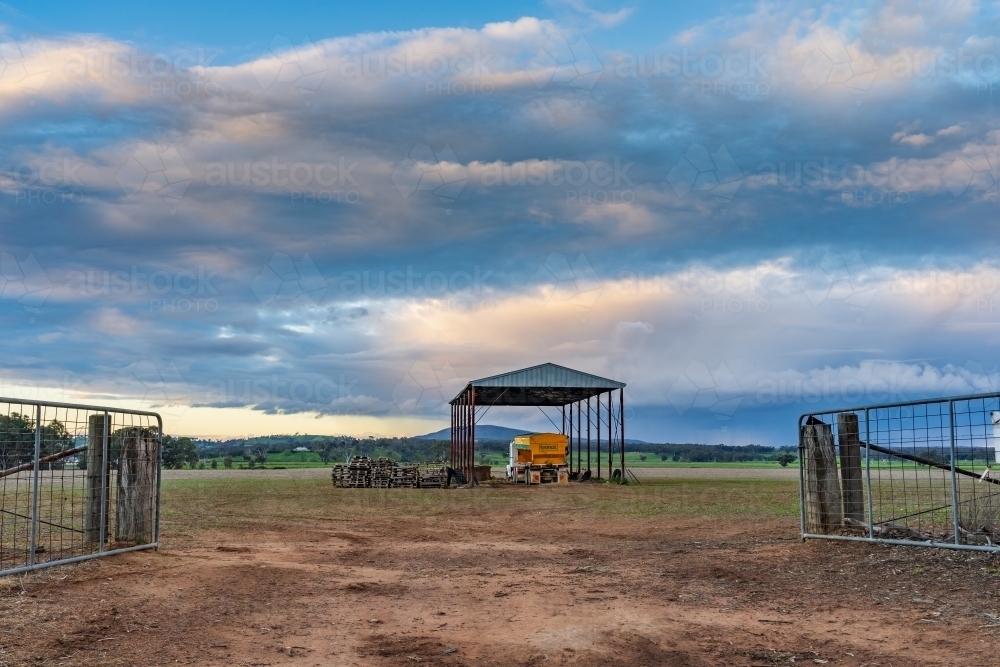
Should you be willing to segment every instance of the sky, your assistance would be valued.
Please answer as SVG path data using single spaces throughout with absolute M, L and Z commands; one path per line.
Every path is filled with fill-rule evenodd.
M 446 427 L 449 400 L 469 380 L 550 361 L 626 383 L 628 436 L 649 441 L 793 445 L 798 414 L 834 408 L 999 390 L 1000 2 L 589 3 L 582 0 L 484 3 L 171 3 L 168 10 L 138 4 L 40 1 L 0 3 L 0 395 L 125 406 L 161 412 L 167 433 L 215 437 L 292 433 L 409 435 Z M 488 422 L 529 429 L 549 424 L 539 410 L 491 410 Z

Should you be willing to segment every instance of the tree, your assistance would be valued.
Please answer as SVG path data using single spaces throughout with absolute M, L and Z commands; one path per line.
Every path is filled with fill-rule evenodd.
M 681 458 L 680 454 L 679 453 L 675 453 L 674 455 L 673 453 L 672 460 L 675 462 L 679 462 Z
M 233 460 L 232 456 L 226 456 L 223 461 L 224 468 L 229 469 L 231 469 L 233 465 Z
M 639 456 L 640 461 L 645 461 L 647 460 L 647 456 L 644 454 L 643 454 Z
M 199 459 L 196 447 L 189 437 L 184 437 L 175 438 L 171 436 L 164 436 L 163 441 L 163 464 L 168 468 L 181 469 L 185 463 L 194 468 L 198 463 Z
M 42 439 L 41 443 L 43 456 L 66 450 L 72 448 L 73 439 L 62 422 L 54 419 L 47 425 L 42 427 Z
M 783 454 L 776 459 L 780 466 L 786 467 L 792 462 L 796 461 L 796 457 L 792 455 L 788 454 Z
M 213 458 L 210 465 L 212 470 L 217 469 L 218 465 L 217 464 L 217 460 Z
M 0 468 L 6 469 L 32 460 L 34 453 L 34 422 L 29 416 L 16 413 L 8 415 L 0 415 Z

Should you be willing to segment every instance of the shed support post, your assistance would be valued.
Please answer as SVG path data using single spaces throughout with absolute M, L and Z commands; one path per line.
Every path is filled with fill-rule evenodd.
M 567 436 L 568 436 L 569 462 L 569 470 L 571 473 L 574 469 L 574 459 L 572 430 L 573 418 L 573 404 L 569 403 L 569 416 Z
M 596 456 L 597 460 L 597 478 L 600 479 L 601 477 L 602 462 L 601 455 L 601 432 L 600 425 L 601 419 L 600 415 L 601 409 L 601 397 L 599 393 L 596 399 L 597 399 L 596 412 L 596 426 L 597 444 L 596 446 L 597 452 Z
M 591 399 L 588 395 L 587 402 L 587 471 L 591 471 Z
M 619 390 L 619 409 L 621 429 L 621 443 L 620 456 L 622 475 L 622 481 L 625 482 L 625 424 L 624 401 L 624 392 L 623 388 Z
M 607 415 L 608 435 L 608 471 L 609 479 L 612 479 L 613 465 L 613 451 L 612 428 L 612 405 L 613 391 L 608 391 L 608 411 Z
M 472 387 L 470 398 L 470 438 L 468 454 L 466 480 L 471 485 L 474 472 L 475 458 L 475 387 Z
M 464 447 L 465 437 L 465 431 L 464 433 L 465 424 L 464 420 L 465 416 L 464 409 L 465 395 L 463 391 L 456 406 L 457 418 L 456 456 L 453 468 L 457 469 L 461 469 L 461 452 Z
M 457 406 L 459 430 L 456 446 L 456 459 L 454 467 L 457 470 L 462 470 L 463 466 L 463 453 L 466 445 L 467 435 L 466 393 L 463 389 L 459 402 Z
M 582 416 L 581 417 L 582 407 L 578 401 L 577 406 L 577 470 L 578 474 L 582 474 L 582 440 L 581 424 Z

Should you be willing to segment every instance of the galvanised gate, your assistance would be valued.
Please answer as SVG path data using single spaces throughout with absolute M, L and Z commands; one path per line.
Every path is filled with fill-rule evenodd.
M 162 421 L 157 413 L 113 408 L 7 398 L 0 398 L 0 576 L 132 550 L 158 547 L 159 534 Z
M 803 538 L 854 540 L 974 550 L 1000 550 L 1000 394 L 983 394 L 939 399 L 864 406 L 802 415 L 799 421 L 801 528 Z

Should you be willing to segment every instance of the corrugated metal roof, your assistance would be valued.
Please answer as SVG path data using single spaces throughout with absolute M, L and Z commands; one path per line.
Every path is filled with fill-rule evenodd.
M 625 387 L 625 383 L 619 382 L 550 363 L 540 365 L 476 380 L 469 382 L 452 402 L 456 402 L 471 387 L 476 389 L 476 404 L 538 406 L 564 405 Z
M 540 365 L 472 381 L 468 384 L 475 387 L 548 387 L 602 389 L 616 389 L 626 387 L 625 383 L 618 382 L 551 363 L 546 363 Z

